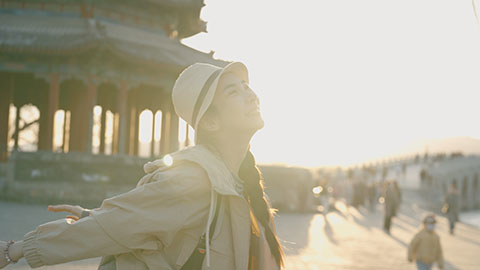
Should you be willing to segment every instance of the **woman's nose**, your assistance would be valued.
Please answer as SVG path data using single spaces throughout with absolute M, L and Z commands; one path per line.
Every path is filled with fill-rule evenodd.
M 247 91 L 247 101 L 250 102 L 258 102 L 258 97 L 253 90 L 249 89 Z

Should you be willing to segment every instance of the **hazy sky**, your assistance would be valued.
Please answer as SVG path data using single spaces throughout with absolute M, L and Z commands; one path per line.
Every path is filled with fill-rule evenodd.
M 249 69 L 252 88 L 259 94 L 265 128 L 257 133 L 252 142 L 252 148 L 259 162 L 280 162 L 313 166 L 320 165 L 348 165 L 403 152 L 411 142 L 427 138 L 439 138 L 457 136 L 470 136 L 480 138 L 480 109 L 480 26 L 476 23 L 471 0 L 298 0 L 294 1 L 252 0 L 233 1 L 219 0 L 207 0 L 200 17 L 208 23 L 208 31 L 183 41 L 187 45 L 206 52 L 214 49 L 216 58 L 244 62 Z

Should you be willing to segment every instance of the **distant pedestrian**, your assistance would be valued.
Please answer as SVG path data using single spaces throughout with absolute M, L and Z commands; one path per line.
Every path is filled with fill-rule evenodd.
M 372 182 L 373 183 L 369 183 L 368 188 L 368 196 L 370 211 L 375 211 L 375 209 L 377 198 L 377 189 L 376 184 Z
M 449 188 L 448 193 L 445 199 L 444 205 L 442 209 L 445 214 L 446 214 L 449 221 L 449 230 L 450 234 L 454 234 L 455 223 L 459 220 L 458 215 L 459 217 L 459 204 L 458 206 L 459 196 L 457 186 L 455 181 L 454 181 Z
M 423 229 L 418 232 L 411 241 L 408 247 L 408 253 L 407 257 L 409 262 L 415 261 L 417 266 L 417 270 L 428 270 L 432 269 L 433 263 L 437 262 L 439 268 L 443 270 L 444 262 L 440 240 L 440 239 L 437 233 L 435 233 L 435 226 L 436 222 L 435 215 L 429 214 L 424 218 L 423 223 Z
M 366 197 L 366 187 L 365 180 L 362 178 L 358 178 L 354 180 L 353 189 L 353 194 L 352 205 L 356 208 L 358 208 L 365 205 Z
M 393 189 L 396 195 L 396 200 L 395 202 L 393 216 L 396 216 L 399 210 L 402 200 L 402 194 L 397 182 L 398 181 L 393 181 L 392 184 Z
M 352 206 L 353 204 L 353 190 L 354 190 L 352 178 L 351 180 L 350 178 L 345 181 L 344 195 L 345 195 L 346 202 L 348 206 Z
M 388 234 L 390 233 L 391 221 L 395 214 L 395 212 L 398 202 L 397 192 L 395 190 L 392 183 L 388 182 L 385 182 L 384 187 L 383 195 L 384 199 L 384 210 L 385 208 L 384 217 L 384 229 Z

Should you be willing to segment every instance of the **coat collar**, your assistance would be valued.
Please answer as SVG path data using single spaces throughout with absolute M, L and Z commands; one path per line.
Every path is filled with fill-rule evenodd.
M 235 189 L 235 180 L 233 175 L 221 158 L 216 155 L 204 145 L 195 145 L 173 153 L 163 158 L 148 163 L 144 165 L 144 171 L 149 174 L 153 174 L 155 171 L 164 170 L 171 166 L 184 161 L 192 162 L 197 164 L 205 170 L 209 178 L 211 184 L 215 191 L 223 195 L 230 195 L 241 196 Z M 167 161 L 170 157 L 173 160 Z

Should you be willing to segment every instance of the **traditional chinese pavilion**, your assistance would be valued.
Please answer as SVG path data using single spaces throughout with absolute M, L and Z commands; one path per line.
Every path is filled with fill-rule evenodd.
M 94 137 L 94 108 L 101 108 L 98 154 L 122 154 L 137 157 L 139 149 L 139 116 L 142 111 L 161 112 L 161 121 L 152 121 L 151 133 L 161 132 L 160 141 L 151 140 L 151 155 L 159 156 L 176 150 L 179 146 L 178 138 L 179 120 L 173 109 L 170 96 L 174 80 L 182 69 L 195 62 L 205 62 L 223 66 L 227 63 L 213 59 L 211 54 L 205 54 L 182 44 L 180 40 L 206 30 L 206 23 L 198 17 L 204 4 L 202 0 L 52 0 L 1 0 L 0 5 L 0 160 L 5 163 L 13 152 L 23 151 L 19 147 L 22 134 L 30 126 L 37 126 L 33 131 L 34 152 L 92 153 Z M 57 111 L 63 111 L 62 144 L 55 146 L 54 139 L 59 130 L 54 127 Z M 30 121 L 23 119 L 23 106 L 35 107 L 38 115 Z M 112 134 L 110 143 L 106 144 L 107 130 Z M 113 118 L 111 128 L 107 124 L 107 117 Z

